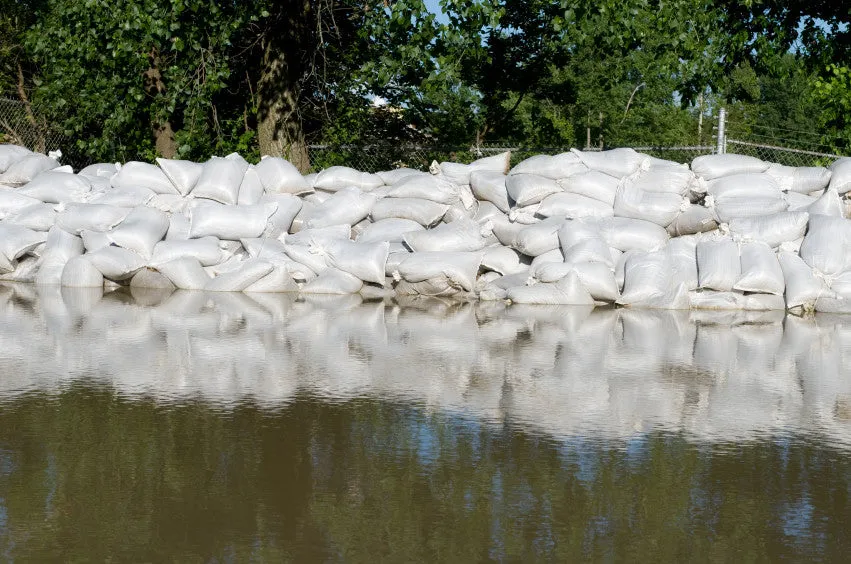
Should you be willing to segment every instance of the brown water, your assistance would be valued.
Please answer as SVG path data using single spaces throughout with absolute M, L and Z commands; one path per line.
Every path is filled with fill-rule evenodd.
M 190 293 L 138 295 L 0 286 L 0 560 L 39 561 L 520 561 L 634 560 L 655 561 L 845 560 L 851 545 L 851 370 L 851 317 L 823 316 L 803 319 L 777 314 L 658 312 L 517 307 L 427 301 L 362 303 L 354 297 L 297 300 L 293 297 Z

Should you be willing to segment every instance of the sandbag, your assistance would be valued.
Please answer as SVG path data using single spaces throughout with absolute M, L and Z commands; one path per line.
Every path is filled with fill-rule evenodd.
M 85 255 L 74 257 L 67 261 L 63 268 L 60 280 L 61 285 L 67 287 L 93 287 L 102 288 L 104 284 L 104 278 L 100 271 L 91 263 Z
M 335 268 L 329 268 L 301 288 L 301 292 L 307 294 L 354 294 L 360 291 L 363 286 L 363 281 L 356 276 Z
M 670 290 L 672 282 L 670 264 L 668 256 L 663 249 L 662 251 L 628 253 L 624 261 L 623 271 L 624 275 L 623 290 L 617 303 L 623 305 L 639 304 L 654 298 L 665 296 Z
M 502 212 L 507 213 L 511 207 L 506 186 L 506 176 L 500 172 L 488 171 L 475 171 L 470 176 L 470 187 L 475 197 L 479 200 L 489 202 L 498 208 Z
M 705 186 L 706 193 L 712 196 L 719 204 L 726 198 L 750 198 L 754 199 L 776 197 L 781 197 L 782 193 L 780 185 L 774 178 L 766 174 L 738 174 L 727 176 L 708 182 Z
M 260 203 L 265 192 L 263 185 L 254 167 L 249 166 L 244 175 L 238 190 L 237 205 L 254 205 Z
M 433 162 L 430 169 L 433 174 L 441 174 L 454 183 L 460 185 L 470 185 L 470 177 L 473 172 L 480 171 L 487 171 L 496 172 L 504 175 L 508 173 L 510 162 L 510 152 L 505 152 L 492 156 L 478 159 L 469 164 L 456 163 L 450 162 L 443 162 L 439 164 Z
M 568 177 L 577 174 L 589 171 L 588 167 L 582 162 L 578 155 L 572 152 L 568 152 L 555 155 L 535 155 L 524 160 L 519 163 L 509 171 L 509 175 L 524 174 L 532 174 L 556 180 Z
M 148 268 L 144 268 L 139 271 L 130 279 L 130 288 L 158 289 L 165 290 L 174 290 L 176 287 L 166 276 L 159 272 Z
M 403 237 L 405 244 L 412 250 L 416 252 L 423 251 L 476 251 L 485 247 L 485 235 L 490 234 L 490 230 L 480 225 L 472 219 L 462 219 L 452 223 L 439 225 L 433 229 L 406 233 Z
M 6 216 L 5 222 L 9 223 L 37 231 L 48 231 L 55 225 L 57 213 L 53 204 L 37 204 L 25 208 Z
M 262 259 L 247 259 L 235 270 L 221 274 L 208 281 L 203 290 L 215 292 L 242 291 L 271 272 L 273 268 L 272 264 Z
M 202 198 L 219 202 L 228 205 L 236 205 L 238 201 L 239 190 L 249 165 L 246 161 L 240 158 L 214 157 L 204 163 L 201 175 L 191 192 L 192 197 Z
M 807 228 L 809 214 L 805 212 L 781 212 L 774 214 L 754 217 L 734 218 L 729 224 L 729 232 L 744 241 L 762 241 L 774 248 L 785 242 L 794 240 L 803 236 Z
M 178 289 L 189 290 L 203 290 L 211 279 L 197 259 L 186 256 L 156 266 L 156 269 L 169 279 Z
M 12 163 L 0 176 L 0 185 L 5 185 L 15 187 L 23 185 L 35 179 L 39 174 L 59 167 L 57 160 L 45 155 L 35 153 L 31 153 Z
M 314 192 L 313 186 L 301 174 L 296 167 L 281 157 L 264 157 L 254 168 L 266 192 L 270 194 L 289 194 L 296 195 Z
M 372 223 L 363 230 L 357 237 L 357 241 L 363 243 L 373 243 L 382 241 L 400 243 L 404 241 L 404 235 L 407 233 L 424 231 L 425 228 L 420 224 L 412 220 L 399 218 L 389 218 Z
M 441 176 L 427 175 L 412 175 L 405 177 L 392 186 L 387 196 L 398 198 L 416 198 L 428 200 L 441 204 L 451 205 L 459 200 L 459 187 Z
M 14 190 L 5 189 L 0 186 L 0 217 L 4 217 L 19 212 L 23 209 L 42 204 L 41 200 L 21 194 Z
M 0 144 L 0 173 L 5 172 L 13 164 L 32 154 L 32 151 L 22 146 L 10 144 Z
M 82 176 L 86 176 L 92 178 L 102 178 L 109 179 L 116 174 L 120 168 L 120 163 L 97 163 L 86 166 L 77 173 Z
M 376 197 L 353 187 L 340 190 L 323 202 L 313 207 L 304 219 L 305 228 L 317 228 L 343 224 L 354 225 L 368 216 L 377 200 Z
M 527 267 L 521 263 L 521 255 L 514 249 L 499 245 L 484 249 L 483 255 L 481 263 L 481 268 L 504 275 L 512 274 L 526 269 Z
M 268 204 L 273 203 L 277 205 L 277 208 L 274 212 L 268 219 L 266 227 L 263 233 L 264 237 L 276 238 L 289 231 L 292 227 L 295 219 L 301 211 L 303 207 L 303 203 L 300 198 L 291 194 L 279 193 L 273 194 L 265 194 L 261 199 L 261 204 Z
M 612 206 L 600 201 L 580 194 L 561 192 L 546 197 L 541 203 L 536 212 L 539 216 L 548 217 L 558 216 L 573 219 L 579 219 L 589 217 L 610 217 L 614 215 Z
M 105 247 L 94 252 L 89 252 L 85 256 L 94 267 L 100 271 L 104 278 L 115 281 L 119 281 L 131 278 L 138 271 L 146 266 L 146 261 L 138 254 L 130 250 L 111 246 Z
M 122 165 L 117 174 L 111 178 L 111 183 L 114 188 L 120 189 L 135 186 L 142 186 L 147 188 L 158 194 L 171 194 L 180 195 L 177 189 L 168 178 L 162 169 L 155 165 L 136 161 L 131 161 Z
M 621 182 L 616 194 L 613 210 L 615 216 L 645 220 L 665 228 L 671 223 L 681 211 L 687 209 L 689 202 L 678 194 L 665 192 L 648 192 L 643 190 L 628 178 Z
M 169 228 L 169 217 L 163 212 L 149 207 L 137 207 L 132 210 L 123 221 L 109 232 L 108 236 L 112 243 L 120 247 L 134 251 L 144 258 L 149 259 L 152 255 L 155 245 L 163 239 Z
M 421 252 L 410 254 L 400 262 L 394 275 L 409 282 L 414 283 L 440 278 L 445 279 L 450 286 L 469 292 L 473 290 L 483 253 L 479 252 Z
M 224 257 L 219 246 L 219 240 L 215 237 L 207 236 L 202 238 L 183 240 L 167 240 L 158 242 L 154 247 L 150 262 L 153 267 L 184 257 L 190 257 L 198 260 L 201 266 L 210 266 L 220 263 Z
M 707 232 L 717 229 L 718 225 L 715 214 L 712 210 L 703 206 L 691 204 L 686 206 L 667 227 L 666 229 L 671 237 L 677 237 Z
M 384 219 L 395 218 L 408 219 L 414 221 L 427 228 L 436 225 L 443 217 L 449 206 L 427 200 L 415 198 L 383 198 L 374 204 L 371 213 L 372 220 L 376 222 Z
M 361 172 L 351 168 L 342 166 L 333 166 L 319 172 L 314 182 L 314 188 L 324 190 L 330 192 L 335 192 L 345 188 L 354 186 L 363 191 L 369 191 L 384 185 L 380 177 L 371 173 Z
M 589 262 L 600 262 L 610 268 L 614 268 L 614 261 L 608 245 L 604 239 L 597 223 L 593 221 L 576 220 L 564 222 L 560 227 L 558 234 L 559 244 L 564 262 L 572 263 Z
M 19 193 L 40 200 L 45 203 L 60 204 L 58 203 L 81 202 L 92 189 L 91 183 L 81 176 L 59 172 L 48 171 L 41 173 L 24 186 L 18 189 Z
M 507 177 L 505 182 L 510 201 L 513 201 L 516 207 L 522 207 L 541 202 L 545 198 L 550 195 L 562 192 L 562 189 L 556 181 L 545 177 L 528 174 L 515 174 Z
M 774 250 L 767 244 L 763 242 L 751 242 L 741 245 L 740 254 L 740 265 L 741 273 L 733 286 L 735 291 L 783 295 L 785 288 L 783 273 Z
M 247 287 L 243 291 L 247 293 L 271 293 L 294 292 L 299 291 L 299 286 L 292 275 L 287 265 L 273 265 L 273 269 L 268 274 Z
M 109 205 L 119 207 L 131 208 L 146 205 L 157 195 L 151 190 L 142 186 L 128 186 L 120 189 L 113 189 L 90 198 L 87 203 Z
M 61 283 L 62 274 L 65 266 L 70 259 L 82 255 L 84 251 L 83 243 L 81 238 L 67 232 L 58 227 L 52 227 L 48 233 L 40 267 L 35 280 L 36 284 L 47 285 L 57 285 Z
M 722 292 L 702 290 L 689 292 L 690 307 L 694 309 L 713 310 L 773 311 L 785 309 L 785 302 L 782 295 L 756 294 L 744 294 L 737 292 Z
M 826 275 L 835 276 L 851 267 L 851 220 L 823 215 L 813 215 L 809 221 L 809 227 L 800 248 L 800 256 L 808 266 Z
M 548 283 L 556 282 L 562 279 L 571 272 L 575 272 L 585 288 L 594 300 L 609 303 L 615 302 L 620 296 L 618 286 L 612 269 L 600 262 L 579 262 L 577 263 L 548 263 L 540 266 L 535 273 L 535 277 L 538 281 Z
M 409 168 L 402 167 L 395 169 L 376 172 L 375 174 L 380 177 L 386 186 L 390 186 L 409 176 L 422 175 L 428 175 L 429 173 Z
M 831 177 L 829 184 L 829 188 L 836 191 L 842 195 L 851 190 L 851 157 L 845 157 L 836 160 L 830 167 Z
M 330 240 L 324 250 L 328 266 L 347 272 L 365 282 L 370 282 L 383 286 L 385 282 L 385 268 L 389 253 L 390 244 L 386 242 L 370 243 L 360 243 L 342 239 Z
M 706 206 L 713 211 L 719 222 L 728 223 L 737 218 L 776 214 L 788 210 L 788 202 L 779 195 L 759 198 L 743 197 L 728 197 L 718 201 L 712 201 L 711 196 L 706 197 Z
M 800 307 L 807 309 L 814 308 L 816 301 L 820 298 L 836 297 L 828 288 L 823 278 L 817 277 L 809 266 L 798 256 L 788 252 L 779 252 L 778 257 L 785 281 L 785 291 L 786 307 L 790 309 Z
M 631 178 L 631 183 L 637 188 L 645 192 L 658 192 L 686 196 L 694 184 L 696 180 L 694 173 L 684 166 L 667 166 L 663 167 L 656 167 L 646 171 L 642 171 Z
M 811 215 L 823 215 L 844 218 L 845 214 L 844 205 L 838 193 L 835 189 L 827 189 L 818 199 L 807 207 L 806 211 Z
M 82 240 L 86 252 L 91 252 L 96 251 L 111 245 L 111 241 L 107 233 L 87 230 L 82 230 L 79 235 Z
M 613 247 L 623 252 L 634 250 L 650 251 L 664 246 L 667 242 L 669 237 L 665 228 L 653 223 L 639 219 L 618 217 L 597 219 L 598 228 L 608 246 Z
M 828 186 L 831 176 L 831 171 L 824 167 L 793 167 L 772 163 L 764 173 L 775 179 L 784 191 L 790 191 L 796 193 L 808 194 L 812 192 L 822 190 Z
M 17 225 L 6 223 L 0 223 L 0 252 L 9 262 L 14 261 L 29 252 L 42 243 L 46 241 L 48 233 L 36 231 Z
M 619 184 L 619 179 L 599 171 L 592 171 L 585 173 L 577 174 L 558 181 L 564 192 L 582 195 L 602 202 L 613 207 Z
M 565 220 L 560 217 L 546 219 L 538 223 L 527 226 L 517 232 L 513 243 L 513 247 L 524 254 L 534 257 L 559 247 L 559 243 L 558 232 Z M 493 232 L 496 234 L 496 225 Z
M 706 180 L 710 180 L 730 175 L 752 173 L 761 173 L 768 169 L 769 163 L 764 162 L 757 158 L 743 155 L 727 154 L 712 154 L 697 157 L 691 161 L 691 169 L 696 175 Z
M 571 305 L 594 306 L 594 300 L 582 283 L 576 272 L 571 272 L 558 282 L 552 283 L 540 283 L 527 286 L 512 287 L 507 290 L 507 297 L 512 303 L 523 304 L 562 305 Z
M 266 228 L 268 220 L 278 210 L 278 205 L 275 201 L 249 206 L 228 206 L 210 202 L 204 202 L 198 201 L 190 211 L 190 238 L 198 238 L 208 236 L 214 236 L 220 239 L 237 241 L 242 238 L 253 238 L 261 236 Z
M 630 175 L 638 171 L 647 163 L 647 157 L 630 148 L 617 148 L 615 149 L 600 151 L 581 151 L 577 149 L 571 149 L 588 168 L 592 170 L 601 172 L 614 177 L 619 178 Z
M 205 165 L 190 161 L 173 159 L 157 158 L 156 161 L 160 168 L 180 195 L 186 195 L 190 193 L 196 185 L 202 174 Z
M 669 241 L 665 248 L 666 253 L 673 283 L 677 284 L 681 284 L 689 291 L 697 289 L 699 286 L 698 270 L 696 252 L 697 239 L 690 237 L 679 237 Z
M 735 242 L 729 239 L 698 241 L 696 248 L 699 288 L 730 292 L 741 274 L 740 260 L 738 246 Z

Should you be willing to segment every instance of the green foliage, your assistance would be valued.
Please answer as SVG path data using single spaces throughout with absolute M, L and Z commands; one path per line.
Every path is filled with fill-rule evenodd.
M 818 115 L 821 125 L 826 132 L 823 141 L 835 151 L 841 154 L 846 153 L 851 149 L 851 69 L 847 66 L 829 65 L 824 75 L 816 79 L 814 83 L 814 100 L 821 110 Z

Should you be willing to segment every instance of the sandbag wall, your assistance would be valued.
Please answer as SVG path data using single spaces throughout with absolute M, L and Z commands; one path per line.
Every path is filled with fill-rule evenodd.
M 711 155 L 695 158 L 690 166 L 661 160 L 627 149 L 534 156 L 509 169 L 508 152 L 468 164 L 434 163 L 429 172 L 401 169 L 372 174 L 337 166 L 304 177 L 286 160 L 266 157 L 254 166 L 235 154 L 201 163 L 162 159 L 152 163 L 95 164 L 76 173 L 53 158 L 10 145 L 1 145 L 0 156 L 0 279 L 80 287 L 119 285 L 223 291 L 361 294 L 366 296 L 423 295 L 548 304 L 603 304 L 672 309 L 813 309 L 838 312 L 851 310 L 851 221 L 845 219 L 845 195 L 851 188 L 851 159 L 841 159 L 828 167 L 788 167 L 741 155 Z

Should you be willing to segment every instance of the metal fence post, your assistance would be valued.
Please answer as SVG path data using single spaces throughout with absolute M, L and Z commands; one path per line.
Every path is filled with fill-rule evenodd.
M 724 154 L 726 151 L 726 134 L 725 130 L 726 112 L 725 108 L 721 107 L 718 114 L 717 137 L 717 143 L 716 154 Z

